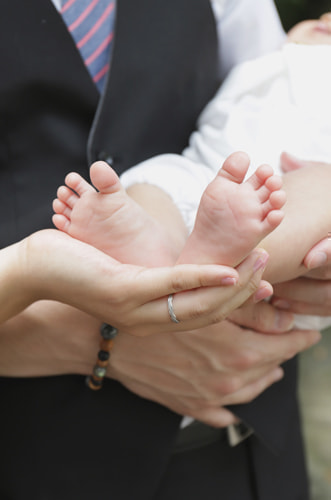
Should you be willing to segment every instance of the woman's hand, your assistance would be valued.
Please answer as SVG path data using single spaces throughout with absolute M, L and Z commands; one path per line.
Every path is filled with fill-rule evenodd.
M 261 250 L 254 251 L 236 270 L 225 266 L 207 265 L 177 265 L 173 267 L 149 268 L 122 264 L 96 249 L 55 230 L 45 230 L 30 236 L 23 242 L 24 259 L 21 268 L 21 279 L 27 292 L 33 290 L 31 302 L 41 299 L 55 300 L 75 307 L 130 334 L 142 336 L 157 332 L 181 331 L 198 328 L 223 320 L 230 312 L 244 302 L 258 289 L 265 264 L 266 253 Z M 174 293 L 173 304 L 175 313 L 180 322 L 175 324 L 169 316 L 167 296 Z

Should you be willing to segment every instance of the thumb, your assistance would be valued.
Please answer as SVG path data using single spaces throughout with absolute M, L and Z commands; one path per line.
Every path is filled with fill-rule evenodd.
M 331 256 L 331 245 L 330 236 L 318 242 L 306 255 L 303 261 L 306 268 L 310 270 L 315 269 L 319 267 L 327 265 L 329 263 Z

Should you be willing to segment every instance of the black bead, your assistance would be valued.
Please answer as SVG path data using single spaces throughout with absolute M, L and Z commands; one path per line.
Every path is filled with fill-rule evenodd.
M 114 327 L 106 323 L 105 323 L 101 326 L 100 330 L 101 336 L 106 340 L 110 340 L 114 338 L 115 338 L 118 333 L 118 330 Z
M 90 380 L 94 386 L 98 387 L 102 386 L 103 382 L 103 380 L 97 380 L 92 376 L 91 375 Z
M 98 359 L 101 361 L 108 361 L 110 357 L 110 353 L 106 351 L 102 350 L 101 349 L 98 353 Z
M 87 387 L 89 387 L 89 383 L 90 383 L 95 387 L 101 387 L 103 382 L 102 380 L 96 380 L 92 377 L 94 376 L 87 376 L 85 380 Z

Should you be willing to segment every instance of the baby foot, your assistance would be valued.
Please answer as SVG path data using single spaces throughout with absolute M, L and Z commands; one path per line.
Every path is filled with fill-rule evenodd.
M 250 178 L 244 182 L 243 181 L 249 166 L 249 157 L 244 153 L 234 153 L 228 157 L 216 177 L 207 187 L 201 199 L 194 228 L 179 258 L 179 262 L 208 264 L 213 263 L 234 266 L 238 265 L 265 236 L 279 225 L 284 216 L 281 209 L 285 202 L 285 192 L 281 190 L 282 182 L 280 177 L 273 175 L 273 169 L 267 165 L 260 166 Z
M 168 239 L 156 221 L 126 194 L 116 173 L 105 162 L 96 162 L 91 166 L 90 175 L 91 180 L 96 189 L 76 173 L 69 173 L 65 180 L 65 186 L 59 187 L 56 198 L 53 203 L 53 223 L 60 230 L 79 240 L 92 245 L 122 262 L 149 266 L 158 265 L 159 260 L 167 247 L 165 243 Z

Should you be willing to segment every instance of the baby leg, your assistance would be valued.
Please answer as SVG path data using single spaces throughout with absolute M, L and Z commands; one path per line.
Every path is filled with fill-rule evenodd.
M 280 177 L 273 175 L 272 168 L 266 165 L 259 167 L 249 179 L 243 182 L 245 176 L 249 166 L 249 159 L 245 153 L 234 153 L 226 161 L 214 180 L 207 187 L 201 199 L 194 228 L 179 258 L 179 263 L 214 263 L 235 266 L 245 258 L 259 243 L 264 237 L 279 225 L 283 217 L 281 209 L 285 202 L 285 193 L 281 190 L 282 182 Z

